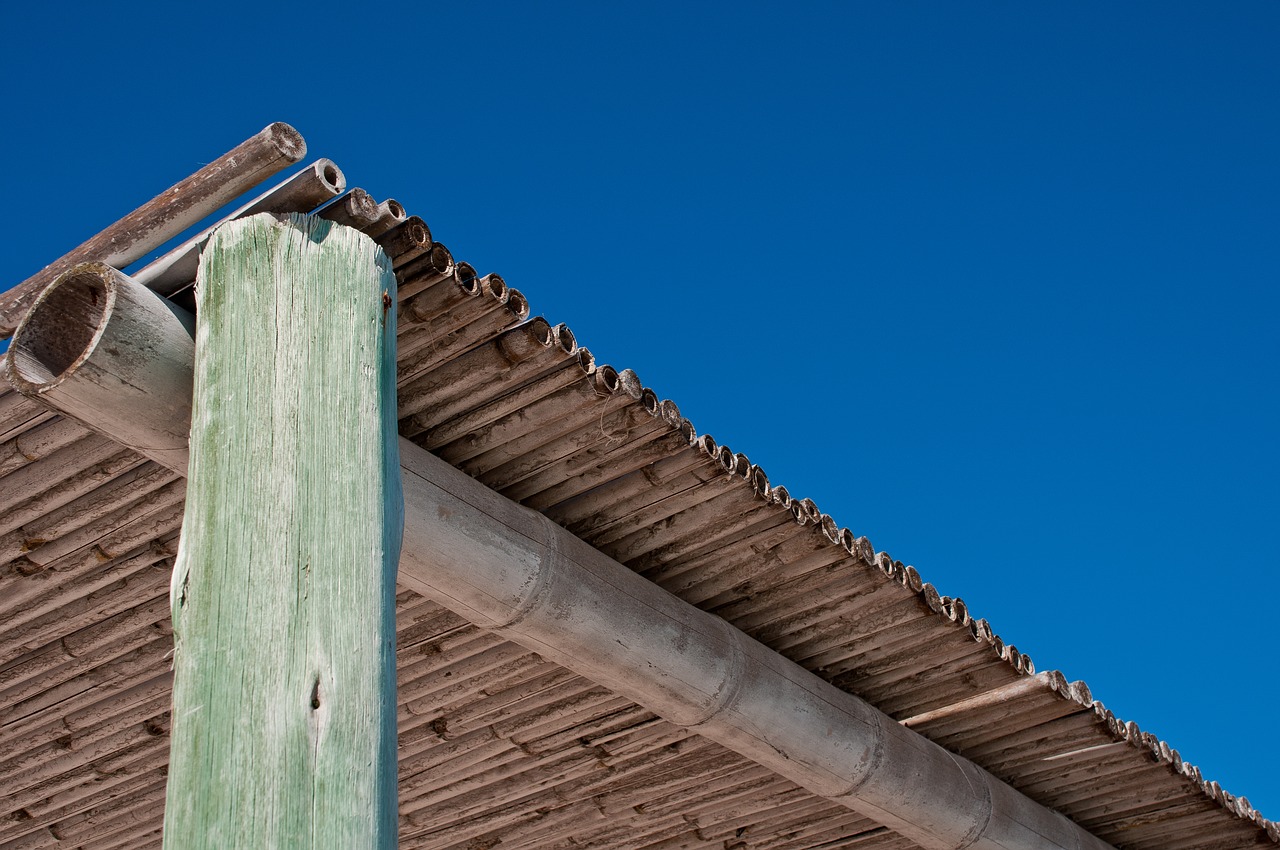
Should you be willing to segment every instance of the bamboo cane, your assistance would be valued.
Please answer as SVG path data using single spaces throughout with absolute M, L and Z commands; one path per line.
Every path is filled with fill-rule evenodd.
M 396 199 L 387 199 L 377 205 L 377 219 L 362 231 L 372 238 L 378 240 L 385 234 L 406 221 L 407 215 L 405 208 Z
M 316 213 L 318 217 L 359 230 L 374 226 L 380 215 L 378 204 L 367 191 L 359 188 L 354 188 Z
M 178 183 L 63 256 L 0 297 L 0 339 L 11 336 L 28 309 L 46 286 L 78 262 L 93 261 L 122 269 L 212 213 L 231 200 L 302 157 L 307 149 L 302 136 L 287 124 L 275 123 Z
M 308 212 L 342 193 L 346 186 L 345 176 L 333 161 L 322 158 L 224 217 L 216 223 L 131 275 L 135 281 L 167 296 L 194 283 L 200 253 L 215 228 L 228 221 L 262 212 L 286 213 L 291 212 Z

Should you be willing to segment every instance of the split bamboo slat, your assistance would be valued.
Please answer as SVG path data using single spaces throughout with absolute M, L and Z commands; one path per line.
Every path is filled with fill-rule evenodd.
M 598 365 L 567 329 L 529 316 L 528 300 L 497 275 L 483 275 L 457 259 L 403 206 L 352 189 L 320 214 L 364 230 L 388 252 L 398 281 L 400 433 L 553 520 L 665 587 L 975 762 L 1120 847 L 1151 848 L 1275 846 L 1280 833 L 1244 800 L 1227 794 L 1159 740 L 1113 717 L 1081 684 L 1041 672 L 957 599 L 942 596 L 912 568 L 894 560 L 766 477 L 749 459 L 703 436 L 631 372 Z M 100 850 L 159 846 L 168 744 L 169 648 L 164 601 L 181 523 L 184 483 L 145 459 L 5 388 L 0 389 L 0 620 L 6 640 L 0 656 L 0 850 L 82 845 Z M 407 590 L 397 596 L 400 843 L 406 848 L 574 847 L 857 847 L 875 850 L 913 846 L 899 836 L 457 617 Z M 346 188 L 341 172 L 320 162 L 257 199 L 267 212 L 302 212 L 328 202 Z M 180 290 L 192 253 L 187 244 L 139 273 Z M 16 325 L 23 300 L 0 317 Z M 71 260 L 105 258 L 72 251 Z

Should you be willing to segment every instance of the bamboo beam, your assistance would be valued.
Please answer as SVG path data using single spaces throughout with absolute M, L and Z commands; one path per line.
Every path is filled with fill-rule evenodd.
M 259 215 L 229 223 L 214 234 L 201 258 L 189 488 L 180 550 L 171 592 L 175 634 L 173 731 L 164 833 L 167 848 L 280 847 L 394 848 L 396 837 L 395 575 L 402 522 L 394 412 L 394 329 L 387 324 L 396 286 L 390 260 L 367 236 L 316 217 Z
M 5 366 L 10 381 L 22 393 L 41 400 L 83 422 L 91 422 L 123 444 L 184 475 L 191 413 L 194 321 L 190 314 L 103 262 L 77 264 L 39 294 L 27 315 L 60 314 L 72 320 L 54 327 L 21 322 Z M 127 399 L 130 405 L 161 405 L 160 415 L 147 421 L 161 425 L 153 428 L 117 405 Z M 78 376 L 73 388 L 64 387 L 62 377 L 73 372 Z M 88 359 L 89 352 L 99 352 L 98 358 Z M 156 369 L 158 358 L 167 365 Z
M 1057 813 L 1040 806 L 985 771 L 902 726 L 872 706 L 790 662 L 717 617 L 693 608 L 534 512 L 511 501 L 403 439 L 399 448 L 407 518 L 399 578 L 402 583 L 472 621 L 796 782 L 807 789 L 884 824 L 930 850 L 970 847 L 980 850 L 1048 848 L 1101 849 L 1108 845 Z M 534 323 L 499 341 L 507 368 L 551 347 L 550 328 Z M 596 480 L 589 470 L 552 487 L 566 497 Z M 317 336 L 334 333 L 347 323 L 330 316 Z M 238 312 L 252 317 L 267 310 L 248 301 L 238 304 Z M 752 470 L 745 458 L 729 456 L 733 469 Z M 425 392 L 420 403 L 424 413 L 440 403 Z M 185 535 L 198 528 L 198 515 L 188 514 Z M 655 417 L 663 406 L 640 392 Z M 274 317 L 259 332 L 265 338 L 275 334 Z M 224 321 L 204 306 L 201 321 Z M 143 405 L 131 413 L 143 419 L 152 413 Z M 271 386 L 265 376 L 242 386 Z M 176 599 L 185 598 L 179 568 Z M 690 439 L 674 430 L 666 439 Z
M 120 269 L 137 260 L 288 165 L 301 159 L 306 150 L 305 141 L 295 129 L 285 123 L 274 123 L 75 248 L 0 297 L 0 338 L 7 338 L 15 332 L 19 321 L 45 287 L 77 263 L 95 261 Z

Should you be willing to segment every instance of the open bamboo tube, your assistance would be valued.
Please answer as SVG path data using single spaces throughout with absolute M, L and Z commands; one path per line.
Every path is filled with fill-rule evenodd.
M 1110 846 L 1060 814 L 1039 805 L 973 763 L 938 746 L 857 697 L 840 690 L 750 638 L 720 618 L 697 609 L 641 577 L 537 513 L 507 499 L 403 438 L 400 445 L 406 519 L 399 582 L 484 627 L 772 770 L 812 792 L 874 819 L 929 850 L 1102 849 Z M 129 445 L 164 437 L 170 441 L 152 457 L 185 474 L 185 449 L 171 443 L 187 430 L 190 408 L 173 399 L 191 380 L 191 341 L 181 321 L 161 323 L 156 332 L 165 337 L 151 349 L 132 348 L 122 361 L 116 346 L 102 344 L 138 332 L 162 306 L 131 292 L 142 287 L 108 271 L 116 295 L 100 309 L 83 298 L 46 293 L 20 326 L 8 360 L 8 372 L 22 390 Z M 102 392 L 123 371 L 139 380 L 138 393 Z M 80 267 L 54 285 L 85 288 L 86 267 Z M 46 340 L 60 337 L 82 341 L 73 346 L 52 346 Z

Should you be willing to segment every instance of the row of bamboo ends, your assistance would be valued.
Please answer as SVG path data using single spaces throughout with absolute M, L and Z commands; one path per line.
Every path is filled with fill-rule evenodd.
M 868 538 L 857 535 L 820 510 L 811 498 L 793 498 L 784 486 L 771 484 L 765 471 L 744 454 L 719 444 L 709 434 L 698 435 L 691 421 L 681 415 L 678 406 L 643 385 L 634 371 L 626 369 L 620 372 L 607 365 L 596 366 L 588 350 L 577 347 L 573 334 L 564 324 L 553 326 L 538 317 L 518 330 L 527 338 L 544 347 L 556 346 L 576 356 L 598 395 L 604 397 L 621 391 L 640 403 L 652 417 L 661 419 L 684 436 L 691 446 L 716 462 L 726 475 L 737 477 L 750 486 L 757 498 L 788 510 L 798 526 L 814 525 L 833 544 L 841 547 L 864 567 L 880 571 L 887 578 L 917 593 L 932 611 L 966 630 L 975 641 L 988 643 L 997 655 L 1021 674 L 1032 675 L 1036 672 L 1032 658 L 996 635 L 986 619 L 973 617 L 963 599 L 941 595 L 933 585 L 923 580 L 916 568 L 875 550 Z M 520 320 L 528 316 L 527 300 L 495 273 L 482 277 L 466 262 L 454 262 L 439 243 L 432 243 L 424 222 L 418 232 L 428 234 L 424 242 L 399 236 L 378 239 L 391 256 L 402 284 L 398 333 L 412 332 L 437 313 L 434 302 L 442 295 L 432 285 L 447 280 L 461 293 L 479 303 L 489 301 L 507 305 Z M 1280 839 L 1280 831 L 1250 806 L 1248 799 L 1225 792 L 1218 783 L 1204 780 L 1198 767 L 1183 761 L 1177 750 L 1131 721 L 1123 721 L 1093 697 L 1083 681 L 1068 682 L 1057 670 L 1045 674 L 1053 691 L 1093 711 L 1115 737 L 1145 752 L 1201 786 L 1206 794 L 1241 818 L 1250 820 Z M 405 234 L 405 227 L 419 227 L 415 216 L 387 234 Z M 410 374 L 401 383 L 412 383 Z
M 789 511 L 797 525 L 811 526 L 864 567 L 917 594 L 925 606 L 984 644 L 1020 674 L 1035 674 L 1032 659 L 994 633 L 986 619 L 974 617 L 962 599 L 942 595 L 913 568 L 874 549 L 868 540 L 841 526 L 810 499 L 792 497 L 785 487 L 772 485 L 762 468 L 707 435 L 699 435 L 673 402 L 661 399 L 631 371 L 598 366 L 565 325 L 553 326 L 540 317 L 530 320 L 528 300 L 496 274 L 480 276 L 470 264 L 455 260 L 445 245 L 435 241 L 427 224 L 393 199 L 378 202 L 361 188 L 348 191 L 340 168 L 323 158 L 218 221 L 261 212 L 308 212 L 367 233 L 390 257 L 399 282 L 398 327 L 402 430 L 413 437 L 416 408 L 414 381 L 419 375 L 461 352 L 450 348 L 450 334 L 473 321 L 490 321 L 496 333 L 516 322 L 523 323 L 503 335 L 533 348 L 557 346 L 580 367 L 598 397 L 624 393 L 720 467 L 724 474 L 740 479 L 758 498 Z M 77 262 L 99 260 L 122 268 L 147 254 L 277 170 L 300 158 L 306 147 L 288 125 L 272 125 L 250 140 L 0 297 L 0 336 L 9 336 L 38 292 Z M 1116 717 L 1079 682 L 1068 683 L 1059 672 L 1041 674 L 1055 693 L 1093 711 L 1117 741 L 1125 741 L 1195 784 L 1224 808 L 1264 829 L 1273 840 L 1280 841 L 1280 827 L 1262 817 L 1245 798 L 1229 794 L 1154 735 Z M 134 273 L 134 278 L 181 302 L 191 287 L 200 250 L 215 224 Z M 220 185 L 205 172 L 216 172 L 235 153 L 245 172 Z M 187 205 L 178 216 L 168 209 L 165 229 L 149 225 L 159 206 L 176 198 Z M 102 245 L 126 246 L 107 257 Z

